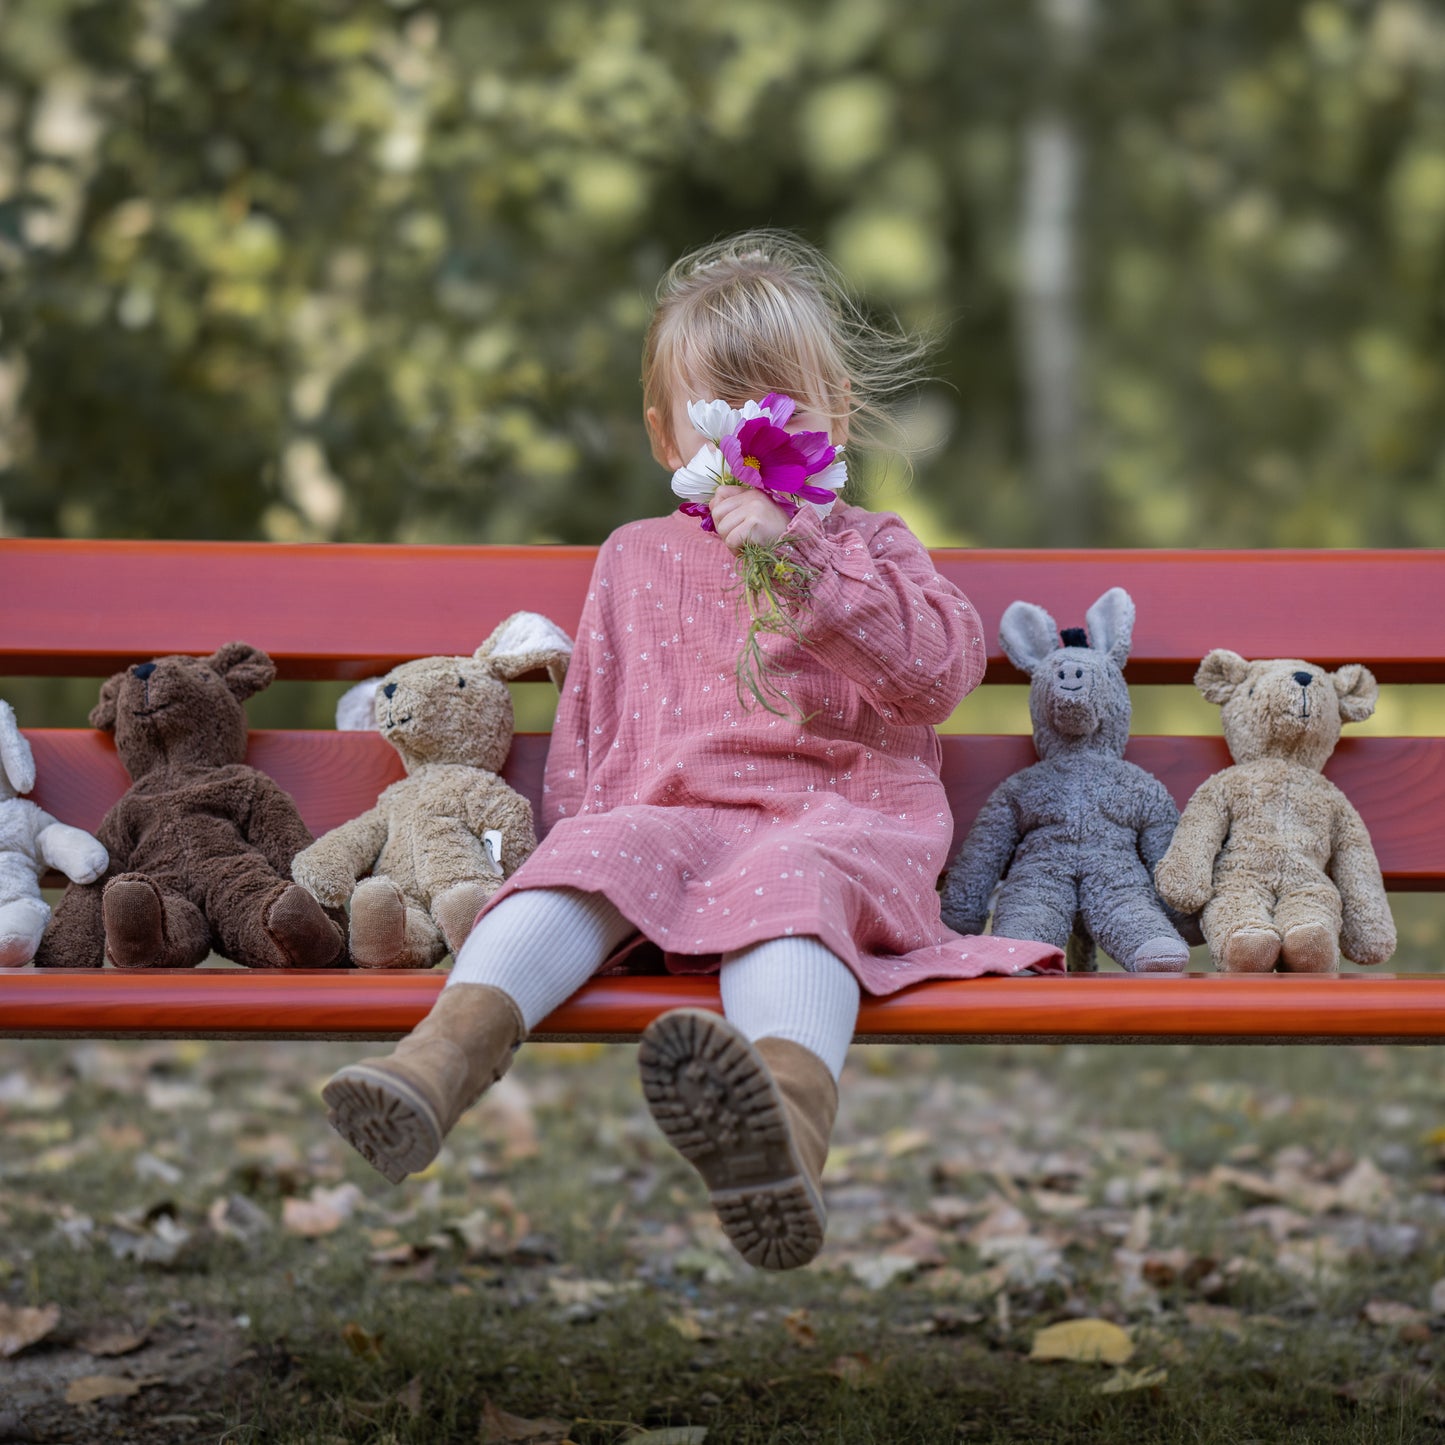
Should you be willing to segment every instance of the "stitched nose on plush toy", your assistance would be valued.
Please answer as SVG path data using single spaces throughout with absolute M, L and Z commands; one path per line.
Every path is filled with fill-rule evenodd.
M 156 671 L 156 664 L 153 662 L 145 662 L 147 663 L 135 665 L 131 670 L 133 676 L 140 680 L 145 681 Z
M 388 699 L 392 698 L 397 689 L 397 684 L 393 683 L 388 683 L 382 687 L 383 695 Z
M 1297 671 L 1292 674 L 1294 681 L 1302 687 L 1307 687 L 1313 682 L 1313 674 L 1305 671 Z

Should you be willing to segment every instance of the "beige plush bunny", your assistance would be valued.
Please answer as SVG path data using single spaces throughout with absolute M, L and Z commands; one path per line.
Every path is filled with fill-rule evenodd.
M 537 845 L 530 804 L 498 777 L 513 737 L 513 708 L 506 680 L 544 667 L 559 687 L 573 646 L 564 632 L 538 613 L 517 613 L 502 623 L 472 657 L 430 657 L 403 664 L 383 678 L 350 691 L 338 707 L 338 724 L 356 726 L 358 712 L 398 750 L 409 776 L 385 789 L 373 809 L 329 832 L 293 859 L 292 876 L 325 905 L 351 904 L 350 945 L 353 960 L 360 967 L 394 969 L 430 967 L 461 946 L 482 906 Z
M 34 803 L 19 796 L 32 790 L 36 779 L 35 759 L 9 704 L 0 699 L 0 967 L 22 967 L 33 959 L 51 913 L 41 896 L 38 879 L 47 867 L 57 869 L 76 883 L 91 883 L 105 872 L 109 861 L 106 848 L 88 832 L 60 823 Z

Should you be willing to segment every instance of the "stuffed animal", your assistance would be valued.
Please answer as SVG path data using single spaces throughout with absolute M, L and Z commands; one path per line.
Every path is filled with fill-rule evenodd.
M 18 796 L 32 790 L 37 776 L 30 745 L 21 734 L 12 707 L 0 699 L 0 968 L 24 967 L 34 957 L 51 911 L 40 895 L 39 876 L 48 868 L 55 868 L 77 883 L 89 883 L 100 877 L 109 863 L 106 848 L 86 831 L 60 823 L 39 806 Z
M 408 776 L 384 789 L 373 809 L 329 832 L 295 859 L 293 874 L 325 905 L 351 904 L 350 951 L 357 966 L 390 969 L 430 967 L 461 946 L 483 905 L 537 845 L 530 804 L 498 777 L 513 737 L 513 707 L 506 681 L 544 666 L 559 687 L 573 646 L 566 634 L 540 614 L 517 613 L 502 623 L 471 657 L 430 657 L 403 664 L 384 677 L 347 694 L 337 709 L 340 724 L 359 711 L 398 751 Z
M 1135 612 L 1126 591 L 1115 587 L 1100 597 L 1086 613 L 1087 630 L 1071 629 L 1060 635 L 1047 611 L 1019 600 L 1006 608 L 999 631 L 1002 648 L 1013 663 L 1031 676 L 1030 705 L 1038 762 L 1003 781 L 983 806 L 947 875 L 942 896 L 943 920 L 958 933 L 981 934 L 994 890 L 993 925 L 996 934 L 1066 946 L 1077 928 L 1132 973 L 1177 973 L 1186 967 L 1190 950 L 1156 895 L 1151 878 L 1154 863 L 1164 854 L 1178 819 L 1178 810 L 1163 784 L 1124 758 L 1132 708 L 1122 669 L 1129 653 Z M 1091 946 L 1079 959 L 1084 969 L 1092 966 Z
M 1379 694 L 1373 675 L 1354 663 L 1332 673 L 1297 658 L 1249 662 L 1230 650 L 1215 649 L 1201 662 L 1194 683 L 1208 700 L 1220 705 L 1223 730 L 1234 764 L 1204 781 L 1187 804 L 1172 844 L 1154 871 L 1160 893 L 1177 907 L 1202 911 L 1203 932 L 1217 967 L 1226 972 L 1292 971 L 1326 973 L 1338 970 L 1340 953 L 1362 965 L 1385 962 L 1395 950 L 1396 934 L 1379 867 L 1364 823 L 1340 790 L 1320 774 L 1346 723 L 1367 719 Z
M 41 944 L 37 962 L 51 967 L 98 967 L 107 959 L 120 968 L 194 967 L 213 950 L 243 965 L 259 968 L 320 967 L 344 963 L 344 927 L 290 878 L 291 859 L 312 839 L 291 798 L 269 776 L 244 763 L 248 729 L 242 701 L 270 684 L 276 671 L 266 652 L 235 641 L 208 657 L 166 656 L 125 669 L 108 679 L 90 716 L 92 726 L 115 733 L 116 748 L 133 784 L 108 812 L 98 832 L 110 855 L 109 871 L 101 882 L 69 887 Z

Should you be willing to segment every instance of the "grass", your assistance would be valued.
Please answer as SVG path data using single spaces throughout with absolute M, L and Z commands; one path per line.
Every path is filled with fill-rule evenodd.
M 1433 1054 L 1400 1048 L 874 1048 L 853 1053 L 829 1177 L 830 1244 L 813 1268 L 777 1277 L 750 1272 L 731 1257 L 686 1166 L 668 1151 L 641 1105 L 628 1047 L 537 1046 L 462 1125 L 429 1175 L 391 1190 L 328 1132 L 315 1101 L 316 1084 L 357 1045 L 0 1044 L 0 1302 L 61 1307 L 54 1330 L 0 1366 L 0 1439 L 91 1440 L 440 1442 L 486 1440 L 486 1407 L 566 1427 L 531 1438 L 611 1445 L 650 1429 L 704 1428 L 708 1443 L 910 1441 L 1069 1442 L 1428 1441 L 1445 1430 L 1441 1327 L 1430 1290 L 1445 1274 L 1440 1094 Z M 1034 1333 L 1067 1318 L 1105 1318 L 1127 1329 L 1136 1349 L 1123 1380 L 1157 1380 L 1119 1394 L 1099 1393 L 1120 1372 L 1098 1364 L 1030 1361 Z M 67 1405 L 69 1381 L 96 1372 L 149 1382 L 130 1398 Z M 88 1353 L 88 1333 L 125 1327 L 145 1343 L 121 1357 Z

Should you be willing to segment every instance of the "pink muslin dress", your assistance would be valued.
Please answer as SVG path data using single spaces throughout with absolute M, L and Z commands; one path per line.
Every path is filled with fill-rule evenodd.
M 926 551 L 898 517 L 839 504 L 826 519 L 805 504 L 785 533 L 796 557 L 818 573 L 804 621 L 808 645 L 769 637 L 770 654 L 791 677 L 782 683 L 805 724 L 739 701 L 735 670 L 745 633 L 733 555 L 722 541 L 680 512 L 623 525 L 600 548 L 555 722 L 545 774 L 541 844 L 491 903 L 518 889 L 557 886 L 604 892 L 679 973 L 716 968 L 718 955 L 786 935 L 815 935 L 854 971 L 864 989 L 879 996 L 921 979 L 1063 969 L 1059 950 L 1036 942 L 955 935 L 942 924 L 936 884 L 950 854 L 952 820 L 939 774 L 940 746 L 934 729 L 984 674 L 986 650 L 978 615 L 961 592 L 937 574 Z

